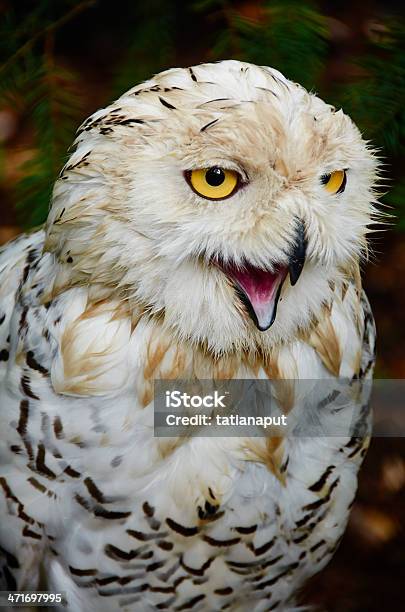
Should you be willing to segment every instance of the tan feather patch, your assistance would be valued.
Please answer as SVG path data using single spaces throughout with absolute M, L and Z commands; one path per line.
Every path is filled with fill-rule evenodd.
M 237 357 L 233 355 L 221 357 L 213 363 L 213 378 L 216 380 L 220 380 L 233 379 L 237 371 L 239 365 Z
M 162 459 L 166 459 L 172 455 L 188 438 L 184 437 L 179 437 L 175 438 L 167 438 L 158 440 L 158 450 L 160 455 Z
M 362 360 L 362 349 L 360 348 L 356 353 L 355 357 L 354 358 L 352 366 L 354 373 L 358 375 L 360 371 Z
M 285 474 L 281 472 L 281 468 L 283 461 L 284 447 L 283 442 L 285 437 L 277 435 L 260 439 L 249 438 L 245 439 L 242 445 L 245 460 L 249 461 L 253 461 L 264 464 L 271 473 L 273 473 L 283 486 L 285 486 L 286 482 Z
M 112 381 L 108 374 L 113 364 L 121 363 L 120 351 L 129 339 L 130 326 L 126 324 L 128 317 L 124 317 L 123 305 L 118 302 L 112 302 L 104 299 L 94 303 L 88 302 L 84 311 L 77 318 L 66 325 L 60 341 L 60 353 L 62 364 L 62 372 L 54 371 L 52 377 L 53 386 L 56 392 L 80 395 L 98 395 L 115 390 L 116 381 Z M 83 343 L 83 332 L 86 327 L 87 321 L 102 315 L 99 328 L 96 334 L 88 339 L 88 343 Z M 111 324 L 113 327 L 110 339 L 106 330 Z M 106 314 L 109 318 L 105 319 Z
M 349 286 L 348 282 L 344 281 L 342 284 L 341 291 L 341 297 L 342 303 L 344 300 Z
M 307 339 L 307 343 L 314 348 L 321 359 L 323 364 L 330 372 L 336 376 L 339 375 L 342 359 L 342 349 L 332 323 L 331 318 L 329 313 L 325 313 L 324 317 L 320 320 L 318 324 L 311 332 Z
M 163 340 L 160 342 L 156 342 L 154 345 L 151 341 L 147 348 L 146 363 L 144 369 L 144 378 L 147 379 L 151 378 L 156 371 L 158 367 L 161 363 L 169 347 L 169 343 Z
M 272 385 L 274 393 L 275 398 L 277 402 L 283 413 L 287 414 L 293 408 L 295 401 L 295 383 L 294 379 L 286 379 L 282 380 L 274 380 Z
M 149 405 L 152 401 L 154 396 L 153 391 L 153 384 L 149 381 L 145 381 L 144 385 L 141 391 L 142 392 L 138 394 L 139 396 L 140 402 L 142 407 L 144 408 Z
M 263 358 L 262 366 L 264 371 L 269 379 L 276 380 L 282 378 L 282 376 L 279 365 L 278 359 L 279 355 L 277 350 L 275 348 L 271 354 L 264 357 Z

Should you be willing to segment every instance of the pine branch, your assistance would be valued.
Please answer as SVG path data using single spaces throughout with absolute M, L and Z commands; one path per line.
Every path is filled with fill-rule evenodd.
M 56 64 L 54 57 L 54 36 L 64 25 L 86 9 L 95 4 L 95 0 L 88 0 L 78 3 L 56 20 L 49 22 L 50 8 L 47 1 L 40 2 L 31 13 L 25 16 L 20 25 L 12 9 L 6 15 L 7 24 L 2 27 L 4 35 L 0 43 L 3 51 L 8 52 L 9 56 L 0 68 L 0 102 L 18 109 L 20 115 L 29 120 L 34 132 L 34 157 L 20 168 L 25 176 L 17 182 L 14 189 L 17 211 L 23 225 L 29 227 L 43 222 L 47 215 L 53 183 L 63 162 L 66 150 L 72 139 L 75 128 L 81 118 L 79 97 L 76 88 L 76 77 L 70 72 Z M 46 25 L 33 33 L 40 23 L 45 21 Z M 21 45 L 21 38 L 29 36 L 28 40 Z M 38 43 L 43 42 L 42 49 Z
M 317 84 L 324 64 L 329 34 L 326 17 L 317 10 L 316 5 L 309 2 L 304 3 L 294 0 L 264 2 L 257 20 L 246 17 L 240 13 L 237 6 L 227 0 L 216 0 L 218 1 L 200 2 L 195 5 L 197 10 L 216 7 L 227 25 L 220 30 L 212 54 L 217 59 L 232 57 L 261 65 L 269 65 L 285 73 L 287 77 L 298 82 L 311 89 Z
M 35 156 L 23 165 L 24 176 L 17 184 L 15 189 L 16 199 L 16 208 L 24 226 L 29 227 L 38 225 L 44 221 L 47 215 L 53 184 L 60 169 L 64 162 L 67 148 L 71 142 L 77 125 L 79 121 L 80 109 L 80 101 L 76 88 L 76 77 L 71 73 L 55 64 L 53 53 L 53 46 L 52 35 L 48 34 L 45 52 L 37 72 L 35 81 L 32 85 L 32 89 L 27 92 L 25 103 L 30 111 L 35 130 Z
M 136 6 L 132 14 L 133 22 L 138 25 L 132 28 L 127 40 L 127 49 L 124 57 L 120 62 L 116 70 L 113 86 L 113 96 L 120 95 L 134 85 L 171 66 L 175 60 L 174 46 L 176 4 L 174 0 L 149 0 L 148 5 Z
M 54 32 L 83 11 L 92 6 L 96 3 L 96 0 L 84 0 L 84 1 L 75 6 L 67 13 L 35 34 L 27 41 L 10 57 L 0 66 L 0 74 L 4 72 L 19 59 L 28 53 L 37 42 L 48 34 Z

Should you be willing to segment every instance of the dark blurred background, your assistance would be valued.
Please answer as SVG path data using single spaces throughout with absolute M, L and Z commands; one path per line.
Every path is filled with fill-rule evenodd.
M 376 375 L 385 378 L 405 378 L 405 334 L 402 318 L 405 305 L 405 172 L 405 73 L 403 1 L 343 0 L 313 2 L 309 0 L 252 1 L 205 0 L 186 2 L 175 0 L 149 0 L 145 2 L 114 0 L 32 0 L 0 0 L 0 245 L 25 229 L 37 226 L 46 218 L 52 182 L 66 159 L 66 151 L 80 122 L 97 108 L 105 105 L 136 83 L 165 68 L 227 58 L 237 58 L 274 67 L 351 115 L 366 137 L 379 149 L 384 164 L 382 204 L 392 217 L 386 228 L 373 234 L 371 259 L 364 271 L 365 284 L 376 318 L 378 333 L 378 357 Z M 405 610 L 405 588 L 401 581 L 405 567 L 405 540 L 402 520 L 405 513 L 405 451 L 403 439 L 374 439 L 361 474 L 359 493 L 346 535 L 334 560 L 308 587 L 302 599 L 330 612 L 376 612 L 382 610 Z

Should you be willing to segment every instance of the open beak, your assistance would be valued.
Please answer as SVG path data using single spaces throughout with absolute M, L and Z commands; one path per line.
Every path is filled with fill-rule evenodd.
M 240 299 L 257 328 L 261 331 L 265 331 L 270 328 L 276 318 L 278 302 L 283 284 L 289 272 L 291 286 L 294 286 L 298 281 L 305 263 L 306 247 L 305 228 L 303 223 L 300 219 L 297 223 L 296 239 L 289 254 L 289 266 L 280 266 L 272 272 L 258 268 L 246 262 L 241 268 L 232 263 L 218 263 L 221 269 L 232 282 Z

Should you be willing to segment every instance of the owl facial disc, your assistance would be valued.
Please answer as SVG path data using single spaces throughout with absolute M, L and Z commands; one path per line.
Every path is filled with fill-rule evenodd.
M 256 326 L 260 331 L 266 331 L 271 326 L 275 319 L 277 307 L 282 285 L 287 275 L 288 267 L 281 267 L 273 272 L 263 270 L 246 263 L 243 267 L 238 267 L 231 263 L 221 265 L 222 270 L 234 284 L 239 297 L 245 306 L 249 314 Z

